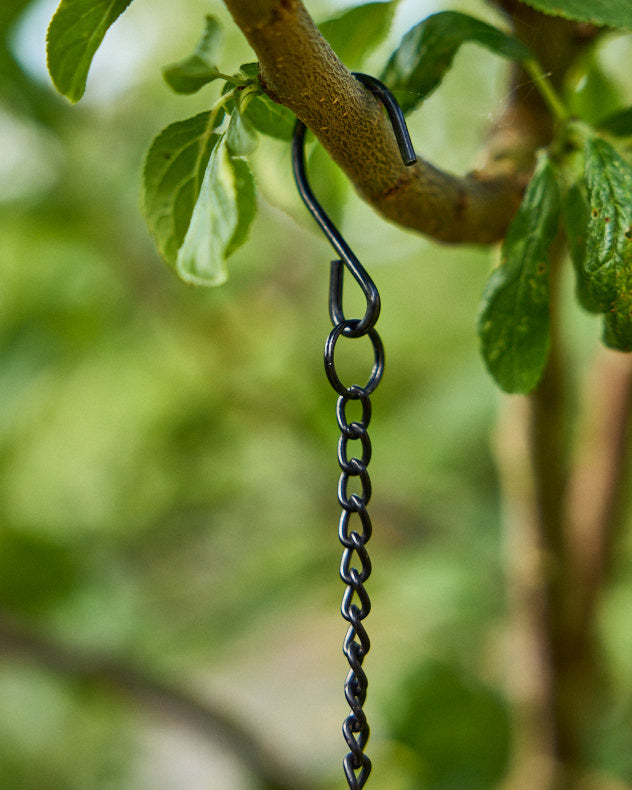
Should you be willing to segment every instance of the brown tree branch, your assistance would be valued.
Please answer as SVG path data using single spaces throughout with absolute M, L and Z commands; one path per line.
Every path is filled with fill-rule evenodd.
M 403 166 L 388 119 L 377 101 L 351 74 L 339 60 L 320 33 L 300 0 L 224 0 L 226 6 L 250 43 L 259 59 L 262 84 L 272 98 L 290 108 L 312 131 L 349 178 L 362 198 L 388 219 L 443 241 L 488 243 L 502 238 L 520 201 L 535 149 L 545 141 L 540 128 L 534 133 L 534 114 L 529 108 L 506 114 L 483 168 L 462 178 L 441 171 L 422 159 L 412 169 Z M 520 134 L 507 134 L 508 127 L 520 129 Z
M 630 462 L 629 441 L 632 424 L 632 359 L 629 355 L 603 350 L 599 355 L 587 381 L 583 407 L 583 431 L 578 442 L 577 459 L 569 484 L 567 509 L 568 517 L 568 543 L 575 587 L 577 593 L 572 616 L 577 642 L 581 643 L 593 625 L 596 607 L 612 566 L 621 519 L 621 505 Z
M 138 702 L 162 715 L 176 719 L 219 743 L 234 755 L 241 765 L 245 766 L 265 790 L 309 790 L 309 786 L 276 756 L 243 722 L 248 720 L 248 711 L 238 720 L 219 707 L 167 682 L 158 679 L 126 662 L 103 655 L 73 648 L 31 629 L 0 613 L 0 657 L 25 659 L 47 671 L 75 680 L 88 681 L 105 689 L 116 692 L 129 701 Z

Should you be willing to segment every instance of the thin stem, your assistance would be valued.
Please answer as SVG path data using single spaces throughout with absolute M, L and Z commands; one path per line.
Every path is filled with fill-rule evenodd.
M 530 59 L 523 64 L 525 70 L 531 78 L 554 118 L 561 123 L 567 122 L 569 118 L 569 114 L 565 106 L 553 86 L 548 75 L 543 72 L 538 62 L 534 59 Z

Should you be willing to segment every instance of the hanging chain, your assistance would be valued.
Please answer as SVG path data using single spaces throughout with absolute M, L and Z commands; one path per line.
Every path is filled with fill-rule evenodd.
M 345 683 L 345 696 L 351 711 L 343 724 L 343 735 L 350 750 L 343 762 L 344 771 L 350 790 L 363 790 L 371 771 L 371 761 L 364 751 L 370 732 L 368 722 L 363 709 L 367 693 L 368 681 L 362 665 L 371 645 L 363 621 L 369 613 L 371 605 L 365 586 L 371 572 L 371 563 L 366 547 L 373 529 L 367 508 L 371 495 L 371 481 L 367 469 L 371 456 L 371 443 L 368 432 L 371 415 L 371 396 L 382 378 L 384 367 L 384 347 L 375 327 L 380 311 L 380 298 L 375 284 L 313 194 L 306 176 L 303 150 L 306 126 L 298 119 L 293 139 L 292 158 L 295 178 L 300 195 L 327 238 L 342 259 L 332 261 L 329 294 L 329 311 L 333 327 L 326 341 L 324 353 L 325 370 L 330 383 L 339 396 L 337 404 L 337 419 L 341 434 L 338 444 L 338 461 L 341 471 L 338 487 L 338 499 L 342 510 L 339 522 L 339 538 L 343 548 L 339 575 L 346 586 L 342 599 L 341 614 L 349 624 L 342 648 L 350 667 Z M 338 375 L 334 360 L 335 347 L 341 337 L 354 339 L 369 336 L 375 360 L 366 385 L 345 386 Z M 365 85 L 383 104 L 390 118 L 404 164 L 415 164 L 416 158 L 401 109 L 387 87 L 369 75 L 354 73 L 355 77 Z M 366 301 L 365 315 L 358 319 L 346 319 L 343 309 L 343 277 L 346 269 L 352 275 L 364 294 Z M 361 419 L 349 421 L 346 408 L 351 401 L 358 401 L 361 407 Z M 358 442 L 359 457 L 349 457 L 349 442 Z M 361 493 L 349 493 L 349 480 L 356 477 Z
M 365 584 L 371 573 L 371 562 L 366 547 L 372 532 L 372 524 L 367 508 L 371 495 L 371 483 L 367 468 L 371 457 L 371 443 L 368 432 L 371 415 L 371 395 L 379 384 L 384 370 L 384 352 L 382 342 L 374 327 L 357 332 L 360 320 L 343 320 L 335 324 L 325 344 L 324 360 L 328 379 L 339 396 L 337 404 L 337 420 L 341 433 L 338 444 L 338 461 L 341 471 L 338 487 L 338 499 L 342 510 L 339 522 L 339 539 L 343 547 L 340 569 L 340 576 L 346 587 L 342 598 L 341 613 L 349 625 L 343 645 L 343 651 L 349 663 L 350 669 L 345 682 L 345 696 L 351 710 L 342 727 L 344 737 L 350 750 L 343 762 L 344 771 L 350 790 L 362 790 L 368 778 L 371 770 L 371 761 L 364 751 L 370 733 L 369 726 L 363 707 L 367 693 L 368 681 L 362 665 L 371 645 L 363 621 L 369 613 L 371 605 Z M 364 387 L 357 385 L 344 387 L 335 368 L 334 353 L 337 340 L 344 335 L 355 338 L 368 335 L 373 346 L 374 364 L 368 382 Z M 359 401 L 361 408 L 360 419 L 350 421 L 347 415 L 347 406 L 350 401 Z M 348 493 L 350 478 L 358 478 L 361 493 Z M 359 456 L 349 457 L 349 441 L 359 442 Z M 371 315 L 369 323 L 373 324 L 378 317 Z M 351 527 L 355 517 L 356 528 Z

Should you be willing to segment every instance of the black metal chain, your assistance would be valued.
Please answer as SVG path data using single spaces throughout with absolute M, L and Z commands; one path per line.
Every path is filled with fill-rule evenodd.
M 384 347 L 375 327 L 380 311 L 380 297 L 375 284 L 313 195 L 306 178 L 303 147 L 306 128 L 299 119 L 296 126 L 293 145 L 293 167 L 298 189 L 305 203 L 341 259 L 332 262 L 329 295 L 329 311 L 333 326 L 325 345 L 324 356 L 325 370 L 330 383 L 339 396 L 337 404 L 337 421 L 341 433 L 338 444 L 338 461 L 341 471 L 338 486 L 338 500 L 342 510 L 339 521 L 339 539 L 343 547 L 339 575 L 346 586 L 341 603 L 341 614 L 349 624 L 342 648 L 350 667 L 343 690 L 351 711 L 343 724 L 343 734 L 350 751 L 343 760 L 344 773 L 350 790 L 363 790 L 371 771 L 371 760 L 364 752 L 370 733 L 369 725 L 363 709 L 367 694 L 368 680 L 362 665 L 371 645 L 363 621 L 369 613 L 371 604 L 365 585 L 371 573 L 371 563 L 366 546 L 372 534 L 372 524 L 367 508 L 372 490 L 368 469 L 372 451 L 368 430 L 372 410 L 370 397 L 380 382 L 384 369 Z M 374 362 L 366 384 L 345 386 L 337 372 L 334 357 L 337 342 L 342 336 L 353 339 L 368 336 L 373 348 Z M 355 73 L 356 77 L 368 87 L 383 103 L 390 117 L 405 165 L 413 164 L 416 159 L 401 110 L 387 88 L 373 77 Z M 359 319 L 346 319 L 342 306 L 344 265 L 353 276 L 365 295 L 367 305 L 365 315 Z M 361 418 L 349 421 L 347 407 L 352 400 L 361 404 Z M 361 493 L 349 493 L 349 480 L 357 477 Z M 349 457 L 349 442 L 359 442 L 359 456 Z M 351 528 L 354 517 L 358 528 Z
M 341 613 L 349 625 L 342 647 L 350 667 L 345 683 L 345 696 L 351 710 L 342 727 L 344 737 L 350 750 L 343 762 L 344 771 L 350 790 L 359 790 L 364 787 L 371 770 L 371 760 L 364 752 L 370 730 L 363 708 L 367 693 L 368 681 L 362 665 L 370 647 L 370 640 L 362 621 L 369 615 L 371 604 L 365 585 L 371 573 L 371 562 L 366 547 L 372 532 L 372 524 L 367 508 L 371 495 L 371 481 L 367 470 L 372 450 L 368 430 L 372 410 L 370 396 L 381 380 L 384 368 L 384 352 L 381 340 L 375 328 L 364 331 L 358 338 L 368 334 L 373 345 L 375 360 L 369 380 L 364 387 L 356 385 L 344 387 L 335 369 L 334 352 L 337 340 L 344 334 L 346 328 L 355 328 L 359 321 L 344 321 L 335 325 L 328 338 L 325 347 L 325 366 L 329 380 L 339 394 L 337 405 L 337 420 L 341 433 L 338 444 L 338 461 L 341 471 L 338 486 L 338 500 L 342 510 L 339 522 L 339 539 L 343 547 L 339 574 L 346 587 L 342 598 Z M 362 411 L 360 420 L 350 420 L 347 415 L 347 407 L 350 401 L 360 401 Z M 358 478 L 361 493 L 348 493 L 350 478 Z M 349 457 L 349 441 L 360 443 L 358 456 Z M 355 517 L 357 526 L 354 530 L 351 523 Z

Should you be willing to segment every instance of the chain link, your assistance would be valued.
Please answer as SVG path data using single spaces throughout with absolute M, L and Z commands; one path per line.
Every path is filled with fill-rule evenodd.
M 370 647 L 370 640 L 362 622 L 370 612 L 371 604 L 365 584 L 371 574 L 371 563 L 366 545 L 372 534 L 372 524 L 367 508 L 372 492 L 371 480 L 367 468 L 371 458 L 372 449 L 368 428 L 372 412 L 370 396 L 379 384 L 384 371 L 384 349 L 380 338 L 373 325 L 358 332 L 359 320 L 342 319 L 332 328 L 325 345 L 324 360 L 328 379 L 339 396 L 336 411 L 338 426 L 341 433 L 338 443 L 338 461 L 341 471 L 338 486 L 338 500 L 342 510 L 339 522 L 339 539 L 343 547 L 340 569 L 340 577 L 346 586 L 342 597 L 341 615 L 349 624 L 343 645 L 343 652 L 347 659 L 350 669 L 345 681 L 345 697 L 351 710 L 342 727 L 343 735 L 350 751 L 343 760 L 344 773 L 350 790 L 360 790 L 365 786 L 371 771 L 371 759 L 363 752 L 371 732 L 363 707 L 367 695 L 368 681 L 362 665 Z M 374 363 L 367 383 L 364 387 L 357 385 L 345 386 L 337 373 L 334 358 L 335 345 L 341 336 L 353 339 L 369 335 L 374 351 Z M 347 406 L 352 400 L 361 404 L 361 417 L 350 421 L 347 415 Z M 360 493 L 349 493 L 351 478 L 356 478 Z M 350 455 L 350 445 L 356 443 L 357 455 Z

